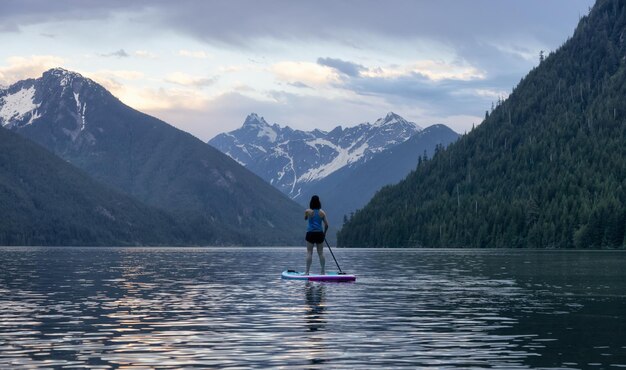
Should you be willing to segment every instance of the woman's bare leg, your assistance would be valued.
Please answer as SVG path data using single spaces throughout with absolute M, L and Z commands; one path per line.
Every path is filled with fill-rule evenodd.
M 321 269 L 321 274 L 324 275 L 325 273 L 325 258 L 323 252 L 323 244 L 317 244 L 317 252 L 319 257 Z M 311 249 L 311 255 L 312 253 L 312 247 Z
M 313 248 L 313 244 L 308 242 L 307 243 L 307 248 L 306 265 L 306 269 L 305 274 L 308 275 L 310 271 L 310 268 L 312 261 Z

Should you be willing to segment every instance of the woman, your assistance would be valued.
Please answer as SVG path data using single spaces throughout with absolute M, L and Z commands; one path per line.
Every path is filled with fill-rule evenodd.
M 321 269 L 321 275 L 325 274 L 325 259 L 323 253 L 323 245 L 325 238 L 325 234 L 329 226 L 325 212 L 321 208 L 321 203 L 318 196 L 314 194 L 310 201 L 309 209 L 305 210 L 305 214 L 304 219 L 308 221 L 307 233 L 305 238 L 307 242 L 306 275 L 308 275 L 312 261 L 313 247 L 314 243 L 317 247 L 317 252 L 319 257 Z M 322 230 L 322 221 L 325 227 Z

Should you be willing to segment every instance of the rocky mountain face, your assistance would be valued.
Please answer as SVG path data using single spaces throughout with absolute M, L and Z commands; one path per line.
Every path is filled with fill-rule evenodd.
M 394 113 L 390 113 L 373 123 L 364 123 L 345 129 L 339 126 L 328 132 L 320 130 L 303 131 L 268 123 L 256 114 L 249 115 L 240 129 L 221 134 L 212 139 L 208 143 L 234 159 L 294 199 L 299 200 L 306 199 L 311 195 L 303 193 L 303 189 L 312 187 L 317 182 L 343 168 L 354 167 L 366 162 L 378 154 L 409 139 L 413 135 L 421 131 L 419 126 L 406 120 Z

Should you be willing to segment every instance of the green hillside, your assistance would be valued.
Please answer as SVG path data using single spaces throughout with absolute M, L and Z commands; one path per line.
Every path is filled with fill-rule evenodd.
M 355 214 L 338 235 L 338 243 L 343 246 L 430 247 L 616 248 L 625 247 L 626 204 L 626 2 L 615 0 L 599 0 L 588 16 L 582 18 L 573 36 L 559 49 L 548 56 L 519 83 L 507 100 L 499 103 L 482 124 L 445 150 L 440 151 L 399 184 L 381 190 L 365 208 Z
M 163 212 L 146 206 L 98 183 L 85 174 L 39 146 L 5 129 L 0 128 L 0 208 L 2 215 L 0 222 L 0 245 L 159 245 L 180 243 L 184 237 L 173 219 Z

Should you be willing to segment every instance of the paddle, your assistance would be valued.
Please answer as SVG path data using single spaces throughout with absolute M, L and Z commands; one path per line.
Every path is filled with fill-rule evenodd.
M 328 242 L 325 237 L 325 239 L 324 240 L 329 249 L 334 260 L 337 265 L 337 266 L 339 270 L 339 274 L 342 275 L 346 274 L 346 273 L 342 271 L 336 259 Z

